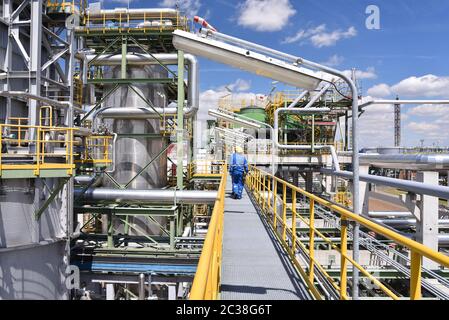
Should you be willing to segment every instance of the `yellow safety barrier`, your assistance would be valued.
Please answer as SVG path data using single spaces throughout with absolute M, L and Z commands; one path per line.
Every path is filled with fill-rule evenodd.
M 89 11 L 84 17 L 83 25 L 85 25 L 85 32 L 96 31 L 104 33 L 111 31 L 122 33 L 123 32 L 129 33 L 136 32 L 168 32 L 180 29 L 180 30 L 189 31 L 188 22 L 188 18 L 177 13 L 176 16 L 171 13 L 158 12 L 152 13 L 148 13 L 144 12 L 140 13 L 131 13 L 124 11 L 125 12 L 104 13 L 99 15 L 91 16 Z
M 410 267 L 410 299 L 418 299 L 422 298 L 421 289 L 421 272 L 423 256 L 445 267 L 449 267 L 449 257 L 444 255 L 408 238 L 354 213 L 327 200 L 320 198 L 251 165 L 246 181 L 248 185 L 267 220 L 271 225 L 280 241 L 290 256 L 292 261 L 307 284 L 311 292 L 316 299 L 324 299 L 315 284 L 315 274 L 317 270 L 324 276 L 338 293 L 341 299 L 349 299 L 347 292 L 347 278 L 348 262 L 381 289 L 385 295 L 395 300 L 400 299 L 400 295 L 394 292 L 375 277 L 348 254 L 348 226 L 350 222 L 355 222 L 368 229 L 402 246 L 409 248 L 411 261 Z M 341 260 L 339 282 L 335 281 L 318 262 L 314 250 L 314 243 L 316 236 L 321 238 L 340 254 Z M 320 205 L 330 210 L 340 217 L 340 244 L 333 242 L 315 227 L 315 205 Z M 296 222 L 298 218 L 307 225 L 309 230 L 309 243 L 304 243 L 296 237 Z M 302 217 L 297 210 L 297 195 L 301 195 L 309 201 L 309 218 Z M 308 268 L 304 268 L 300 263 L 296 254 L 299 247 L 307 254 L 310 262 Z M 292 224 L 288 227 L 286 211 L 288 207 L 292 214 Z M 277 200 L 279 196 L 282 202 L 282 213 L 278 212 Z M 287 199 L 287 193 L 291 194 L 292 204 L 288 206 Z M 282 187 L 282 193 L 278 196 L 278 184 Z
M 188 168 L 188 175 L 189 179 L 194 178 L 208 178 L 221 177 L 224 169 L 225 160 L 196 160 L 189 163 Z
M 0 144 L 2 148 L 0 155 L 0 173 L 4 170 L 33 170 L 35 176 L 40 175 L 40 170 L 47 169 L 66 169 L 68 175 L 72 175 L 74 167 L 74 163 L 73 144 L 74 144 L 73 133 L 74 128 L 43 126 L 36 126 L 17 124 L 0 124 Z M 28 150 L 24 153 L 13 153 L 5 151 L 7 147 L 25 147 L 26 146 L 35 145 L 33 153 Z M 24 163 L 12 160 L 21 157 L 32 157 L 32 161 Z M 2 162 L 5 157 L 9 159 L 8 163 Z M 58 153 L 53 149 L 59 147 Z M 55 161 L 55 159 L 63 159 L 64 161 Z M 29 138 L 34 134 L 35 138 Z M 64 138 L 61 141 L 60 137 Z M 65 151 L 62 154 L 61 150 Z
M 114 137 L 109 135 L 93 135 L 85 138 L 85 146 L 84 153 L 82 159 L 75 162 L 87 163 L 91 163 L 97 165 L 109 165 L 113 162 L 112 155 L 112 142 Z
M 70 1 L 60 0 L 48 0 L 46 5 L 48 13 L 59 13 L 72 14 L 77 13 L 79 14 L 83 12 L 87 6 L 87 0 L 74 0 Z
M 216 300 L 218 297 L 221 274 L 222 245 L 224 218 L 224 209 L 226 182 L 227 177 L 226 164 L 222 164 L 222 177 L 218 191 L 218 197 L 215 203 L 208 229 L 208 230 L 192 286 L 189 299 L 192 300 Z

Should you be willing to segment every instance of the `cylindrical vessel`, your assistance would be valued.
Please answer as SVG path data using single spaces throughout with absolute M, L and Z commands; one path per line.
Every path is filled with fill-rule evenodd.
M 167 147 L 167 139 L 161 135 L 161 119 L 128 119 L 103 119 L 104 123 L 109 130 L 117 134 L 117 139 L 115 145 L 115 165 L 111 175 L 120 185 L 127 185 L 127 189 L 158 189 L 167 186 L 167 153 L 157 156 Z M 156 108 L 165 108 L 167 103 L 167 95 L 163 84 L 136 82 L 129 86 L 121 86 L 105 100 L 103 108 L 136 108 L 148 105 L 146 100 L 151 102 Z M 143 66 L 127 66 L 127 79 L 147 79 L 168 78 L 168 73 L 161 65 L 147 65 Z M 151 222 L 145 217 L 130 217 L 128 223 L 137 227 L 128 229 L 131 235 L 138 230 L 143 231 L 150 235 L 161 235 L 162 231 L 157 224 Z M 110 66 L 105 71 L 105 78 L 117 79 L 121 78 L 121 66 Z M 168 222 L 166 217 L 157 217 L 158 223 L 163 226 Z M 115 228 L 119 233 L 124 230 L 122 223 L 117 222 Z M 113 187 L 113 183 L 106 178 L 104 187 Z M 107 85 L 104 92 L 111 90 L 113 85 Z M 103 223 L 104 231 L 107 224 Z

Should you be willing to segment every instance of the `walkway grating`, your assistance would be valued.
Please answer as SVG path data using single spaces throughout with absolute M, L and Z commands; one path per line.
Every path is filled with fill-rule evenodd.
M 288 255 L 277 241 L 275 236 L 257 212 L 245 189 L 242 200 L 235 200 L 230 198 L 231 188 L 231 180 L 229 177 L 226 191 L 224 225 L 221 288 L 221 300 L 307 300 L 311 298 L 305 285 L 290 262 Z

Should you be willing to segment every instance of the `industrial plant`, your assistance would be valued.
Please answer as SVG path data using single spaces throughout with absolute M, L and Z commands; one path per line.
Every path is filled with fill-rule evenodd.
M 188 15 L 179 8 L 162 8 L 150 3 L 148 8 L 103 8 L 104 3 L 84 0 L 1 0 L 0 15 L 0 300 L 418 300 L 449 300 L 449 149 L 401 146 L 401 108 L 407 105 L 447 105 L 449 100 L 364 100 L 355 65 L 350 74 L 328 66 L 310 57 L 298 56 L 229 34 L 215 27 L 215 21 Z M 198 113 L 205 108 L 200 101 L 200 59 L 215 61 L 290 86 L 292 90 L 275 90 L 253 100 L 241 100 L 230 93 L 205 111 L 210 120 L 199 120 Z M 361 148 L 359 124 L 365 111 L 384 103 L 394 105 L 394 146 Z M 236 178 L 232 174 L 237 150 L 242 150 L 244 189 L 240 200 L 235 191 Z

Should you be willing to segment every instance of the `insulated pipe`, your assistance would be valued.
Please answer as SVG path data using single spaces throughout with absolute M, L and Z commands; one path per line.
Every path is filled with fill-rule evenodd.
M 214 204 L 217 198 L 217 191 L 185 190 L 180 191 L 170 190 L 151 189 L 145 190 L 100 188 L 90 188 L 81 195 L 82 189 L 75 189 L 75 197 L 79 197 L 86 202 L 95 201 L 103 201 L 119 203 L 125 202 L 146 203 L 174 203 L 174 202 L 186 204 Z
M 184 58 L 186 63 L 189 68 L 188 77 L 188 94 L 187 107 L 184 112 L 186 116 L 193 116 L 198 111 L 199 105 L 199 66 L 197 58 L 191 54 L 184 54 Z M 147 54 L 130 53 L 126 55 L 127 64 L 132 65 L 155 65 L 159 64 L 158 60 L 167 65 L 176 65 L 178 61 L 177 54 L 155 54 L 151 55 Z M 158 118 L 159 116 L 150 108 L 128 108 L 125 112 L 124 108 L 110 108 L 113 109 L 120 109 L 124 111 L 122 116 L 126 117 L 125 113 L 132 114 L 136 117 L 131 119 L 137 119 Z M 97 57 L 91 65 L 108 65 L 110 66 L 121 65 L 122 55 L 110 55 L 104 54 Z M 112 118 L 120 118 L 120 110 L 111 111 L 110 109 L 104 109 L 104 111 L 100 110 L 99 113 Z M 83 55 L 79 53 L 80 57 L 84 59 L 86 64 L 95 59 L 96 55 L 92 54 Z M 171 115 L 176 114 L 177 108 L 165 108 L 165 113 Z M 160 114 L 164 114 L 164 108 L 155 108 Z M 136 109 L 131 111 L 128 109 Z
M 370 164 L 374 166 L 378 166 L 382 167 L 412 169 L 421 169 L 419 170 L 427 169 L 432 170 L 448 168 L 449 166 L 449 154 L 437 154 L 433 155 L 419 154 L 414 155 L 404 154 L 394 154 L 390 155 L 386 154 L 359 154 L 361 164 Z
M 417 222 L 417 220 L 412 218 L 413 219 L 384 219 L 374 218 L 373 220 L 382 224 L 387 224 L 385 225 L 400 227 L 411 226 L 415 226 Z M 449 220 L 447 219 L 439 219 L 438 222 L 438 226 L 441 227 L 447 227 L 449 224 Z
M 314 96 L 312 98 L 304 108 L 307 109 L 311 109 L 311 108 L 320 97 L 327 92 L 327 91 L 332 84 L 330 83 L 326 83 L 321 90 Z
M 380 218 L 395 217 L 399 217 L 408 218 L 413 217 L 413 214 L 411 212 L 403 211 L 398 212 L 380 211 L 374 211 L 368 213 L 368 216 L 372 218 Z
M 376 104 L 449 104 L 449 100 L 373 100 L 360 104 L 359 108 L 360 110 L 371 105 Z
M 422 194 L 437 197 L 443 199 L 449 199 L 449 187 L 442 186 L 436 185 L 426 184 L 419 182 L 392 178 L 367 174 L 360 174 L 360 180 L 366 182 L 381 185 L 388 186 L 402 190 L 412 192 L 416 194 Z M 353 178 L 353 173 L 348 171 L 338 171 L 322 168 L 321 171 L 322 173 L 341 177 L 349 180 Z

